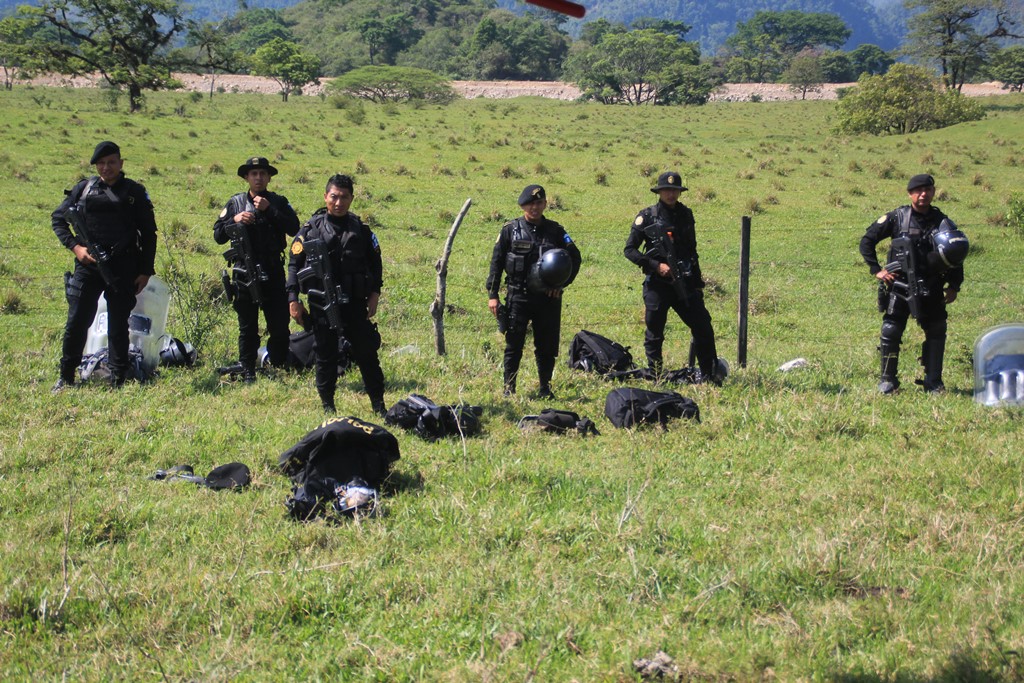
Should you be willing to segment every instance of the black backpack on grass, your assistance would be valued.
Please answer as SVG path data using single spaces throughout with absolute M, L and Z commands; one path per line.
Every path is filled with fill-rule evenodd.
M 331 508 L 336 512 L 346 512 L 345 501 L 348 489 L 366 489 L 372 491 L 372 509 L 376 509 L 376 491 L 390 472 L 390 465 L 400 458 L 397 439 L 383 427 L 351 417 L 336 417 L 327 420 L 317 428 L 309 432 L 294 446 L 281 455 L 278 463 L 282 472 L 291 478 L 293 485 L 291 495 L 284 503 L 289 513 L 295 519 L 305 521 L 324 514 Z
M 574 336 L 570 344 L 568 356 L 568 364 L 570 368 L 604 375 L 614 371 L 625 371 L 634 368 L 633 358 L 627 348 L 601 335 L 586 330 L 582 330 Z
M 592 420 L 580 417 L 577 413 L 571 411 L 545 408 L 537 415 L 525 415 L 518 423 L 519 428 L 525 431 L 536 430 L 561 434 L 574 431 L 582 435 L 592 434 L 599 435 L 597 428 Z
M 611 391 L 606 398 L 605 415 L 616 427 L 627 428 L 647 424 L 658 424 L 664 427 L 670 419 L 683 417 L 700 421 L 698 405 L 692 400 L 674 392 L 660 392 L 634 388 L 618 388 Z
M 438 405 L 428 398 L 417 394 L 410 394 L 410 396 L 395 403 L 385 414 L 385 424 L 395 425 L 407 430 L 411 430 L 424 439 L 432 441 L 449 436 L 468 436 L 476 434 L 481 430 L 479 417 L 482 413 L 482 407 L 462 404 L 456 405 Z

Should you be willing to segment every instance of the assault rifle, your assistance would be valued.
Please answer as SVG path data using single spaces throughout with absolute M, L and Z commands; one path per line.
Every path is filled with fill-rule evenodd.
M 336 281 L 328 247 L 322 240 L 313 239 L 302 242 L 306 255 L 306 266 L 297 272 L 300 284 L 312 279 L 320 283 L 321 289 L 310 288 L 305 291 L 309 297 L 310 308 L 319 308 L 326 317 L 331 328 L 339 332 L 344 328 L 340 308 L 350 302 L 350 298 Z
M 895 275 L 902 275 L 906 281 L 898 279 L 893 282 L 890 288 L 890 295 L 887 313 L 892 314 L 897 298 L 901 299 L 907 302 L 911 316 L 916 319 L 921 315 L 923 303 L 922 299 L 930 294 L 922 270 L 917 262 L 917 256 L 910 237 L 899 237 L 892 240 L 892 249 L 895 260 L 883 266 L 886 271 Z
M 646 227 L 644 232 L 653 250 L 658 251 L 669 267 L 672 275 L 671 283 L 683 305 L 688 306 L 689 289 L 686 284 L 686 278 L 692 274 L 692 263 L 688 260 L 680 259 L 676 253 L 672 230 L 663 223 L 659 222 Z
M 110 251 L 93 240 L 88 229 L 84 210 L 80 204 L 71 204 L 64 213 L 64 218 L 73 228 L 78 239 L 83 242 L 89 253 L 95 260 L 100 274 L 108 288 L 115 293 L 119 292 L 116 277 L 110 264 L 112 255 Z
M 263 301 L 262 285 L 270 279 L 256 258 L 255 249 L 248 229 L 244 223 L 230 223 L 226 227 L 231 246 L 223 255 L 232 266 L 235 288 L 228 287 L 226 271 L 222 271 L 222 279 L 225 283 L 225 289 L 230 302 L 237 294 L 240 287 L 246 288 L 252 301 L 258 305 L 262 305 Z

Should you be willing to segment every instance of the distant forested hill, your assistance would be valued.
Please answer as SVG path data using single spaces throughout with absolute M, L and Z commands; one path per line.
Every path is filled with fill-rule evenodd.
M 703 54 L 711 54 L 734 32 L 737 23 L 747 21 L 759 10 L 780 11 L 793 10 L 836 14 L 841 17 L 853 32 L 846 49 L 865 43 L 875 44 L 888 51 L 898 45 L 902 33 L 900 1 L 879 0 L 873 3 L 865 0 L 729 0 L 577 0 L 587 8 L 586 22 L 601 18 L 614 22 L 629 24 L 636 19 L 644 17 L 679 20 L 693 26 L 686 39 L 700 43 Z M 519 0 L 498 0 L 499 6 L 515 9 L 524 6 Z M 578 33 L 579 23 L 574 20 L 565 24 L 570 33 Z
M 587 9 L 586 21 L 602 18 L 615 22 L 629 23 L 638 18 L 647 17 L 681 20 L 693 27 L 687 38 L 699 42 L 705 55 L 712 54 L 735 29 L 736 24 L 750 19 L 758 10 L 797 10 L 811 12 L 827 12 L 839 15 L 853 31 L 847 49 L 862 43 L 873 43 L 887 50 L 897 46 L 903 31 L 901 0 L 744 0 L 740 3 L 735 0 L 580 0 Z M 204 20 L 217 20 L 237 14 L 242 4 L 249 9 L 297 7 L 301 14 L 303 4 L 311 3 L 315 6 L 334 5 L 341 13 L 346 2 L 326 3 L 320 0 L 193 0 L 185 4 L 191 8 L 193 17 Z M 497 6 L 522 13 L 530 7 L 520 0 L 495 0 Z M 10 15 L 18 4 L 35 4 L 17 0 L 0 0 L 0 16 Z M 578 34 L 580 22 L 572 20 L 564 23 L 563 28 L 573 34 Z M 433 4 L 440 6 L 463 4 L 458 0 L 441 0 Z M 382 12 L 386 13 L 388 3 L 381 1 Z M 293 20 L 296 14 L 293 10 L 290 14 Z
M 180 3 L 191 9 L 191 17 L 202 20 L 217 20 L 232 16 L 239 12 L 241 3 L 250 9 L 263 8 L 281 9 L 296 4 L 299 0 L 245 0 L 244 4 L 238 0 L 196 0 Z M 0 17 L 13 14 L 19 5 L 39 5 L 38 0 L 0 0 Z

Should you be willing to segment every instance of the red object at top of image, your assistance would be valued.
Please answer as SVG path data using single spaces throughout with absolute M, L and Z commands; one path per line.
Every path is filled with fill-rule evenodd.
M 524 0 L 528 3 L 577 18 L 583 18 L 585 14 L 585 8 L 580 4 L 566 0 Z

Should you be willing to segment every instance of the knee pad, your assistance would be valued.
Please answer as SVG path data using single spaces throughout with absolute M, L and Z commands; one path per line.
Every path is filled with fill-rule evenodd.
M 881 344 L 889 346 L 899 346 L 901 342 L 904 329 L 904 327 L 890 320 L 884 320 L 881 331 Z

